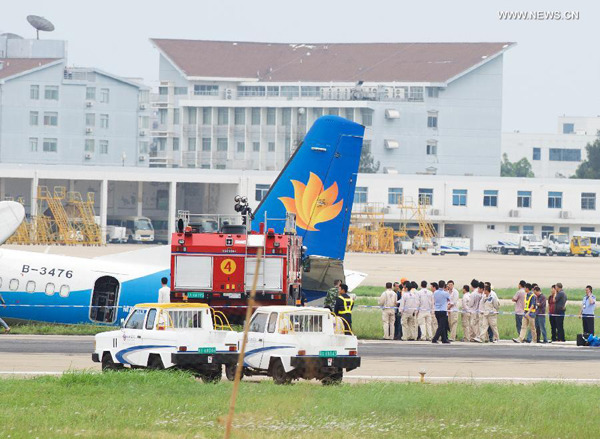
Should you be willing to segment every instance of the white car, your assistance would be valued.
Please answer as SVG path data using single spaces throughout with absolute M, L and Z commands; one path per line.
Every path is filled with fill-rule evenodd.
M 361 361 L 357 351 L 358 341 L 340 318 L 330 313 L 329 309 L 310 307 L 278 306 L 258 307 L 251 318 L 244 363 L 244 375 L 267 375 L 272 377 L 276 384 L 284 384 L 300 378 L 321 380 L 325 384 L 339 383 L 342 379 L 344 370 L 349 371 L 360 366 Z M 226 369 L 228 378 L 232 379 L 235 366 Z
M 113 370 L 125 367 L 163 369 L 176 367 L 192 371 L 206 381 L 219 381 L 222 375 L 222 365 L 236 365 L 238 358 L 238 334 L 232 330 L 224 315 L 205 304 L 172 303 L 168 304 L 149 303 L 136 305 L 125 320 L 120 330 L 101 333 L 95 336 L 95 348 L 91 360 L 102 363 L 102 370 Z

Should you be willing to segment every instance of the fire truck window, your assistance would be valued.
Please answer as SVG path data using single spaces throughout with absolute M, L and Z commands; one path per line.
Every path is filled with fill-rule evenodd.
M 277 320 L 277 313 L 271 313 L 269 317 L 268 325 L 267 330 L 270 333 L 274 333 L 276 328 Z
M 252 319 L 250 323 L 250 327 L 249 331 L 251 332 L 255 332 L 262 333 L 265 331 L 265 328 L 267 320 L 267 314 L 263 313 L 257 313 Z
M 154 328 L 154 324 L 156 319 L 157 310 L 156 309 L 152 309 L 148 312 L 148 316 L 146 322 L 146 326 L 145 326 L 147 330 L 151 330 Z

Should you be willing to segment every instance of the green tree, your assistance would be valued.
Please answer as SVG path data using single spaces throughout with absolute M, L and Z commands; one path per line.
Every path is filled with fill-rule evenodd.
M 510 162 L 506 153 L 503 154 L 503 159 L 501 163 L 501 177 L 524 177 L 531 178 L 535 176 L 532 170 L 532 166 L 530 162 L 524 157 L 516 162 Z
M 361 151 L 361 155 L 359 165 L 359 173 L 377 173 L 380 167 L 380 161 L 375 162 L 374 158 L 370 150 L 370 142 L 363 142 L 363 146 Z
M 573 178 L 588 179 L 600 179 L 600 138 L 598 138 L 592 143 L 586 145 L 587 159 L 579 165 Z

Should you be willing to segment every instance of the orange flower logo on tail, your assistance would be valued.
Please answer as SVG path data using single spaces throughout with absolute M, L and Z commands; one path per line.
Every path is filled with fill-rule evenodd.
M 287 212 L 296 214 L 296 226 L 309 231 L 319 231 L 315 226 L 319 223 L 329 221 L 338 216 L 342 209 L 343 203 L 343 199 L 334 204 L 338 196 L 338 187 L 336 181 L 325 191 L 322 181 L 318 176 L 311 172 L 307 185 L 295 180 L 291 180 L 294 190 L 294 198 L 286 197 L 280 197 L 279 199 L 284 205 Z

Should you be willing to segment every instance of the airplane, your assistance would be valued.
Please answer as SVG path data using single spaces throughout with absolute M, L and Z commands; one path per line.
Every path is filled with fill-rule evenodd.
M 10 238 L 25 218 L 25 211 L 23 205 L 17 202 L 11 201 L 0 202 L 0 245 Z
M 39 253 L 0 248 L 0 291 L 8 306 L 1 311 L 3 318 L 68 324 L 87 323 L 113 325 L 118 324 L 135 304 L 156 301 L 162 277 L 170 277 L 170 246 L 159 246 L 136 251 L 110 255 L 92 259 Z M 363 126 L 336 116 L 323 116 L 315 122 L 296 151 L 290 159 L 255 212 L 252 229 L 258 230 L 261 216 L 284 218 L 286 210 L 296 214 L 296 224 L 307 248 L 310 269 L 306 268 L 305 291 L 308 300 L 322 300 L 335 279 L 344 279 L 343 262 L 364 131 Z M 7 224 L 3 231 L 12 234 L 22 221 L 11 220 L 14 206 L 0 203 L 0 225 Z M 348 272 L 349 287 L 357 286 L 367 276 L 361 273 Z M 283 224 L 270 221 L 268 227 L 283 231 Z

